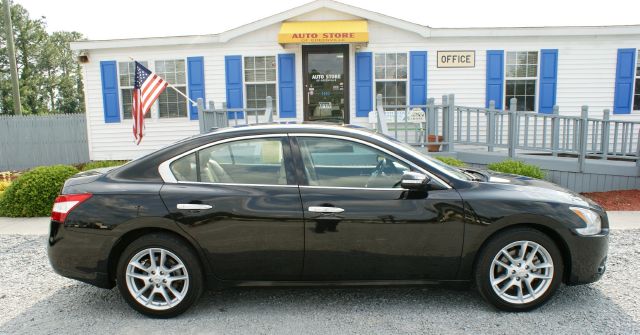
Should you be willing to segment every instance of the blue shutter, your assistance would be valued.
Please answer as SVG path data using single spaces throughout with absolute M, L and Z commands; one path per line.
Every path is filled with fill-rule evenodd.
M 278 105 L 280 118 L 296 118 L 296 106 L 295 83 L 295 54 L 279 54 L 278 57 Z
M 238 55 L 234 55 L 232 56 L 225 56 L 225 74 L 226 90 L 227 108 L 243 108 L 243 86 L 242 63 L 242 57 Z M 233 119 L 236 113 L 228 112 L 228 118 Z M 243 118 L 243 113 L 237 113 L 238 118 Z
M 372 52 L 359 52 L 355 54 L 356 90 L 356 117 L 368 117 L 369 112 L 373 111 L 373 75 Z
M 538 111 L 541 113 L 552 113 L 553 107 L 556 103 L 557 81 L 558 59 L 558 49 L 541 49 L 540 71 L 539 100 Z
M 488 109 L 489 105 L 489 102 L 494 99 L 497 109 L 503 109 L 504 75 L 504 50 L 487 50 L 486 58 L 486 98 L 485 104 Z
M 100 63 L 102 87 L 103 107 L 104 117 L 105 123 L 115 123 L 120 122 L 120 109 L 118 89 L 118 84 L 117 65 L 116 61 L 101 61 Z
M 614 106 L 614 113 L 619 114 L 628 114 L 631 112 L 631 108 L 633 92 L 632 93 L 633 86 L 635 61 L 636 49 L 618 49 L 617 56 L 616 79 L 615 83 Z
M 427 51 L 412 51 L 410 54 L 410 105 L 426 105 L 427 99 Z
M 203 57 L 199 56 L 199 57 L 187 57 L 188 85 L 188 94 L 189 98 L 195 101 L 199 98 L 205 99 L 204 66 L 203 61 Z M 190 120 L 198 120 L 198 111 L 197 106 L 193 106 L 190 102 Z

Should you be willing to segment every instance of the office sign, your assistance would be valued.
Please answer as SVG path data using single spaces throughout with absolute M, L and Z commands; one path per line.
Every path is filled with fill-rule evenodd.
M 471 68 L 475 67 L 475 50 L 462 50 L 460 51 L 437 51 L 437 68 Z

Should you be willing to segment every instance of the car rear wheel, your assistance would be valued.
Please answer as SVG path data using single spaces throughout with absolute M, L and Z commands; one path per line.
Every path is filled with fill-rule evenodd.
M 177 316 L 185 311 L 196 302 L 203 290 L 203 280 L 202 271 L 196 255 L 190 247 L 176 237 L 166 234 L 151 234 L 141 237 L 133 242 L 125 249 L 120 258 L 117 269 L 117 285 L 122 295 L 130 306 L 141 313 L 152 317 L 165 318 Z
M 538 230 L 527 228 L 518 228 L 505 231 L 492 238 L 481 251 L 476 267 L 476 284 L 481 294 L 485 300 L 502 310 L 513 311 L 524 311 L 536 308 L 545 303 L 553 294 L 561 283 L 563 275 L 563 262 L 561 254 L 553 240 Z

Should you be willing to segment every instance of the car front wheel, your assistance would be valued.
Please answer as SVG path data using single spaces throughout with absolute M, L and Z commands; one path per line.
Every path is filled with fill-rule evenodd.
M 150 234 L 137 239 L 128 246 L 121 255 L 117 269 L 117 285 L 122 295 L 130 306 L 145 315 L 158 318 L 167 318 L 176 316 L 182 313 L 197 301 L 203 290 L 203 283 L 202 274 L 197 257 L 194 252 L 179 239 L 173 236 L 165 234 Z
M 476 267 L 476 284 L 484 299 L 500 309 L 510 311 L 524 311 L 536 308 L 545 303 L 553 294 L 561 283 L 563 275 L 563 262 L 561 254 L 553 240 L 543 233 L 537 230 L 528 228 L 517 228 L 502 232 L 491 239 L 481 251 Z

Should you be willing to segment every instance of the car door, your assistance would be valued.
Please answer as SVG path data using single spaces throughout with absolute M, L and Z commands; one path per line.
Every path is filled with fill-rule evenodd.
M 381 148 L 364 141 L 339 136 L 304 134 L 295 134 L 294 148 L 303 170 L 305 183 L 300 186 L 305 222 L 305 255 L 303 277 L 308 280 L 428 280 L 455 279 L 462 250 L 463 226 L 463 203 L 457 191 L 444 184 L 427 191 L 409 191 L 399 187 L 401 177 L 405 171 L 423 172 L 415 165 Z
M 225 140 L 185 154 L 160 166 L 175 177 L 177 183 L 167 183 L 162 187 L 161 195 L 171 214 L 199 244 L 206 254 L 216 276 L 225 280 L 299 280 L 302 268 L 304 240 L 301 202 L 297 185 L 295 181 L 288 137 L 284 135 L 265 135 Z

